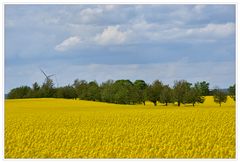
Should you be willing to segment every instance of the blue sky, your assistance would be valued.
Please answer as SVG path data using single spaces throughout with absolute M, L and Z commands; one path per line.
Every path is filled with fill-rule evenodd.
M 217 86 L 226 88 L 235 83 L 235 5 L 13 5 L 7 4 L 5 8 L 5 93 L 15 87 L 26 85 L 30 86 L 36 81 L 41 85 L 44 81 L 44 77 L 39 68 L 41 68 L 48 74 L 56 74 L 57 80 L 60 86 L 71 84 L 76 78 L 89 81 L 94 80 L 100 83 L 109 79 L 129 79 L 133 81 L 137 79 L 142 79 L 149 83 L 157 79 L 163 81 L 163 83 L 173 85 L 174 80 L 178 80 L 185 79 L 192 83 L 205 80 L 209 82 L 211 88 Z M 56 82 L 56 78 L 52 79 Z

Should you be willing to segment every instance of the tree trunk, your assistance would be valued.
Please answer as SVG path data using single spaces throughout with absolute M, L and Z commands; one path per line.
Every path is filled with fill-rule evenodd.
M 167 101 L 165 105 L 167 106 L 168 105 Z
M 219 103 L 220 105 L 221 108 L 221 102 Z
M 145 105 L 145 101 L 143 101 L 144 107 Z
M 154 106 L 157 106 L 157 101 L 152 102 L 154 103 Z
M 178 101 L 178 105 L 180 108 L 180 101 Z
M 193 108 L 195 105 L 195 103 L 193 103 Z

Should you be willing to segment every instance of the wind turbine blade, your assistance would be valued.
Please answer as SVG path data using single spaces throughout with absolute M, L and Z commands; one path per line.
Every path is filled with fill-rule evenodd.
M 47 79 L 48 77 L 42 69 L 40 69 L 43 74 L 44 74 Z
M 56 75 L 54 74 L 47 76 L 48 78 Z

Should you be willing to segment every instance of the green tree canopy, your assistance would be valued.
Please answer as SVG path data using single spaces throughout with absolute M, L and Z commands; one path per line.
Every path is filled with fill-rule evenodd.
M 100 101 L 101 96 L 100 91 L 100 89 L 96 81 L 92 81 L 88 83 L 87 88 L 86 98 L 87 100 L 96 101 Z
M 131 104 L 131 103 L 133 104 L 137 102 L 137 95 L 135 90 L 134 87 L 133 83 L 129 80 L 117 80 L 113 85 L 113 89 L 115 90 L 114 99 L 115 103 L 124 104 Z
M 115 91 L 113 87 L 114 82 L 113 80 L 109 80 L 107 81 L 102 83 L 100 87 L 101 93 L 100 91 L 101 96 L 101 100 L 104 102 L 114 103 L 114 95 L 116 91 Z
M 218 103 L 221 107 L 221 104 L 226 102 L 227 101 L 227 97 L 226 93 L 221 90 L 218 88 L 217 88 L 213 90 L 213 94 L 214 102 Z
M 143 103 L 145 106 L 145 102 L 147 99 L 147 92 L 146 94 L 147 85 L 144 80 L 136 80 L 134 83 L 134 85 L 137 95 L 136 99 L 138 103 Z
M 157 101 L 160 101 L 161 94 L 163 89 L 163 85 L 161 81 L 157 80 L 155 80 L 152 84 L 148 86 L 148 88 L 147 92 L 148 98 L 149 101 L 153 102 L 154 106 L 158 105 L 157 104 Z
M 162 91 L 161 95 L 160 96 L 160 101 L 161 103 L 165 103 L 166 107 L 168 104 L 168 103 L 173 102 L 173 90 L 168 86 L 170 85 L 164 85 Z
M 198 83 L 197 83 L 193 86 L 195 87 L 191 87 L 187 94 L 186 99 L 186 103 L 191 103 L 194 107 L 195 105 L 195 103 L 203 103 L 205 99 L 203 95 L 202 97 L 202 93 L 201 90 L 198 86 Z
M 231 98 L 235 101 L 235 93 L 236 87 L 235 89 L 235 84 L 233 85 L 228 88 L 228 92 Z
M 67 85 L 69 86 L 60 87 L 56 89 L 55 97 L 60 98 L 73 99 L 77 98 L 77 96 L 76 91 L 73 86 Z
M 40 93 L 41 95 L 39 96 L 44 97 L 53 97 L 55 92 L 54 87 L 53 89 L 54 85 L 53 80 L 52 80 L 48 78 L 43 84 L 41 88 Z
M 28 98 L 29 93 L 31 90 L 31 88 L 27 86 L 20 86 L 22 87 L 15 88 L 10 91 L 8 95 L 8 98 L 11 99 L 17 99 L 24 98 Z
M 73 87 L 75 88 L 76 92 L 77 95 L 79 99 L 83 100 L 87 100 L 87 89 L 88 85 L 87 81 L 83 80 L 76 79 L 74 82 Z
M 209 94 L 209 83 L 205 81 L 201 81 L 203 82 L 197 82 L 195 85 L 196 88 L 197 86 L 197 89 L 201 91 L 201 95 L 204 96 L 208 96 Z
M 173 86 L 174 92 L 174 96 L 175 100 L 178 104 L 179 107 L 181 103 L 185 103 L 188 96 L 188 94 L 190 90 L 191 83 L 190 83 L 185 80 L 178 80 L 180 81 L 175 81 L 174 84 L 174 88 Z

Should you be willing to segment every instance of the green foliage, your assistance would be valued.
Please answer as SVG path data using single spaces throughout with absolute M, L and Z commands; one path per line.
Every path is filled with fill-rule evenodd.
M 154 102 L 152 103 L 156 106 L 157 105 L 157 101 L 160 101 L 161 94 L 163 89 L 163 85 L 162 82 L 158 81 L 160 80 L 156 80 L 150 85 L 149 85 L 147 93 L 148 95 L 148 100 L 152 102 Z
M 28 96 L 31 90 L 31 88 L 27 86 L 23 86 L 16 88 L 12 89 L 8 95 L 8 98 L 11 99 L 18 99 L 22 98 L 26 98 L 30 97 Z
M 77 99 L 95 101 L 99 101 L 111 103 L 122 104 L 144 104 L 145 106 L 145 101 L 150 101 L 156 106 L 158 102 L 163 103 L 167 106 L 170 102 L 171 103 L 177 102 L 179 107 L 181 103 L 184 104 L 191 103 L 193 106 L 197 103 L 204 103 L 204 95 L 208 93 L 208 89 L 209 83 L 205 82 L 197 82 L 194 86 L 190 83 L 185 80 L 175 81 L 172 89 L 169 85 L 163 85 L 162 81 L 156 80 L 149 85 L 143 80 L 135 80 L 133 83 L 129 80 L 115 80 L 117 81 L 109 80 L 104 82 L 100 85 L 95 81 L 86 82 L 86 80 L 82 80 L 76 79 L 72 85 L 69 85 L 62 87 L 55 88 L 52 80 L 48 78 L 41 86 L 36 82 L 32 86 L 32 88 L 25 86 L 20 87 L 12 89 L 8 95 L 8 98 L 56 98 Z M 235 85 L 229 87 L 229 93 L 235 101 Z
M 32 89 L 29 91 L 27 96 L 30 98 L 30 97 L 33 98 L 37 98 L 42 97 L 40 95 L 40 91 L 41 87 L 39 86 L 37 82 L 36 82 L 32 85 Z
M 214 102 L 218 103 L 221 107 L 221 103 L 225 103 L 227 100 L 227 94 L 219 89 L 220 88 L 216 88 L 215 90 L 214 88 L 213 94 Z
M 56 90 L 55 97 L 58 98 L 60 98 L 73 99 L 77 98 L 76 90 L 71 86 L 67 85 L 69 86 L 61 87 L 57 88 Z
M 101 94 L 101 100 L 105 102 L 115 103 L 120 104 L 133 104 L 140 103 L 145 100 L 146 100 L 146 97 L 144 93 L 144 87 L 141 87 L 141 84 L 134 85 L 130 80 L 119 80 L 115 81 L 109 80 L 106 82 L 102 83 L 101 88 L 100 86 Z M 137 86 L 140 86 L 141 90 L 137 89 L 140 88 Z
M 51 79 L 47 79 L 45 83 L 44 82 L 40 90 L 40 97 L 49 98 L 49 97 L 53 97 L 55 92 L 54 87 L 53 89 L 54 84 L 52 80 Z
M 137 103 L 143 103 L 145 106 L 145 102 L 147 99 L 147 87 L 148 87 L 144 80 L 136 80 L 134 83 L 134 87 L 136 91 L 137 97 L 136 96 L 137 100 L 136 98 Z
M 103 83 L 102 84 L 100 87 L 101 92 L 100 93 L 101 97 L 101 101 L 106 102 L 113 103 L 114 101 L 114 97 L 113 97 L 115 93 L 116 92 L 113 88 L 114 81 L 113 80 L 109 80 Z
M 77 79 L 75 80 L 73 85 L 76 91 L 76 93 L 78 98 L 83 100 L 87 100 L 87 89 L 88 85 L 87 81 L 83 80 L 79 80 Z
M 86 100 L 95 101 L 100 101 L 101 98 L 100 89 L 96 81 L 92 81 L 90 82 L 89 82 L 86 88 Z
M 175 81 L 174 84 L 174 98 L 175 100 L 178 104 L 179 107 L 181 103 L 186 103 L 187 99 L 188 99 L 188 95 L 190 90 L 191 83 L 189 83 L 185 80 L 181 80 L 179 81 Z
M 195 103 L 203 103 L 205 99 L 204 100 L 204 96 L 202 96 L 202 93 L 198 86 L 197 85 L 199 84 L 195 84 L 195 86 L 190 88 L 191 89 L 187 92 L 186 101 L 184 102 L 189 103 L 191 103 L 194 107 Z
M 195 87 L 197 87 L 198 91 L 199 89 L 202 96 L 206 96 L 209 95 L 210 91 L 209 93 L 209 83 L 205 82 L 207 81 L 203 81 L 201 82 L 197 82 L 195 85 Z
M 137 101 L 137 94 L 133 84 L 130 80 L 118 80 L 113 84 L 114 94 L 114 103 L 125 104 L 135 104 Z
M 164 85 L 162 91 L 162 93 L 160 95 L 160 101 L 161 103 L 165 103 L 166 106 L 169 105 L 167 104 L 173 102 L 173 90 L 168 86 L 170 85 Z
M 236 87 L 235 89 L 235 84 L 233 85 L 228 88 L 228 92 L 231 98 L 235 101 L 235 93 Z
M 40 89 L 40 87 L 36 81 L 33 85 L 33 91 L 39 91 Z

